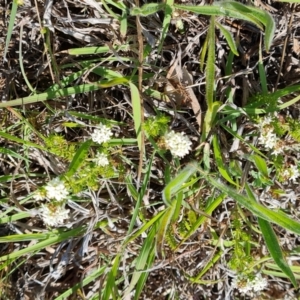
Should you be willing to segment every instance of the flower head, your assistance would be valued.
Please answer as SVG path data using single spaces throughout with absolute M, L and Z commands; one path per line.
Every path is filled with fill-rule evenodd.
M 296 180 L 300 175 L 298 167 L 295 165 L 290 165 L 290 167 L 288 169 L 284 170 L 284 172 L 282 174 L 283 179 L 287 181 L 288 180 L 292 180 L 294 183 Z
M 96 164 L 99 166 L 105 166 L 109 165 L 109 162 L 106 154 L 102 153 L 97 153 L 97 154 L 94 160 L 95 160 Z
M 110 128 L 105 125 L 101 123 L 98 126 L 91 135 L 91 137 L 93 141 L 98 143 L 101 144 L 110 140 L 110 139 L 113 134 Z
M 253 278 L 252 279 L 245 276 L 237 276 L 233 281 L 232 286 L 240 291 L 240 292 L 245 294 L 249 292 L 253 291 L 257 292 L 262 290 L 266 288 L 268 283 L 266 279 L 262 277 L 260 273 Z
M 56 178 L 51 181 L 45 186 L 46 194 L 48 198 L 58 200 L 56 201 L 61 201 L 65 199 L 68 195 L 68 191 L 65 186 L 64 182 L 59 179 L 60 178 Z
M 278 140 L 278 139 L 275 133 L 274 134 L 271 130 L 266 132 L 261 133 L 260 137 L 258 139 L 259 143 L 265 145 L 263 146 L 267 149 L 273 149 L 275 147 Z
M 56 206 L 49 204 L 47 205 L 42 205 L 40 209 L 40 214 L 44 222 L 47 226 L 55 227 L 63 224 L 65 220 L 69 218 L 68 213 L 69 215 L 69 210 L 64 208 L 66 207 L 60 205 Z
M 172 155 L 178 156 L 179 157 L 183 157 L 187 154 L 188 154 L 191 149 L 192 142 L 190 140 L 184 133 L 176 133 L 172 130 L 173 131 L 168 132 L 164 137 L 166 148 L 167 148 L 171 151 Z
M 38 201 L 43 200 L 46 196 L 46 194 L 44 190 L 38 189 L 40 190 L 35 191 L 34 195 L 33 193 L 33 198 Z

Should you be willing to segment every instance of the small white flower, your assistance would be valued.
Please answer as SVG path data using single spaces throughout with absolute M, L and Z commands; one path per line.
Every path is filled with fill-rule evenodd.
M 40 209 L 40 213 L 44 223 L 48 226 L 55 227 L 63 224 L 65 220 L 69 218 L 68 213 L 69 215 L 69 211 L 67 208 L 66 210 L 64 206 L 43 205 L 42 205 Z
M 49 199 L 54 199 L 58 201 L 62 201 L 63 200 L 68 196 L 68 192 L 65 186 L 63 181 L 62 181 L 58 178 L 56 178 L 51 181 L 45 186 L 46 194 Z
M 165 143 L 166 147 L 167 148 L 171 151 L 172 155 L 178 156 L 179 157 L 183 157 L 187 154 L 188 154 L 191 149 L 191 147 L 192 143 L 188 137 L 183 134 L 185 133 L 176 133 L 172 130 L 164 136 Z
M 100 144 L 108 141 L 112 138 L 111 137 L 113 134 L 110 128 L 105 125 L 101 123 L 98 126 L 91 135 L 92 140 Z
M 257 292 L 258 291 L 264 290 L 267 287 L 268 283 L 267 279 L 263 278 L 261 274 L 259 274 L 261 273 L 257 274 L 253 281 L 250 281 L 251 285 L 252 285 L 252 289 Z
M 43 191 L 39 190 L 38 190 L 34 193 L 33 198 L 38 201 L 39 201 L 43 200 L 46 196 L 46 195 Z
M 296 181 L 296 180 L 300 175 L 298 168 L 296 165 L 290 165 L 290 167 L 283 172 L 282 175 L 282 176 L 286 181 L 291 180 L 294 182 Z
M 290 173 L 290 180 L 294 181 L 298 178 L 300 174 L 299 173 L 298 167 L 295 165 L 291 165 L 289 169 Z
M 265 145 L 263 146 L 267 149 L 273 149 L 275 147 L 278 140 L 277 136 L 271 131 L 269 131 L 265 133 L 260 135 L 260 137 L 258 139 L 259 143 Z
M 276 143 L 273 148 L 273 152 L 270 154 L 277 156 L 279 154 L 284 153 L 285 147 L 285 145 L 284 141 L 280 140 L 281 139 L 277 139 Z
M 250 292 L 253 291 L 258 292 L 266 288 L 268 284 L 268 281 L 259 274 L 257 274 L 254 279 L 250 280 L 250 279 L 244 276 L 239 276 L 233 279 L 232 286 L 240 291 L 240 292 L 245 294 Z
M 269 125 L 270 125 L 272 121 L 272 117 L 268 116 L 263 117 L 265 118 L 260 119 L 260 124 L 259 122 L 258 127 L 262 129 L 267 126 L 269 127 Z
M 96 158 L 95 156 L 95 161 L 98 166 L 105 166 L 109 165 L 109 161 L 106 154 L 102 153 L 97 153 Z
M 248 279 L 244 276 L 238 276 L 234 278 L 232 282 L 232 287 L 239 290 L 242 293 L 247 293 L 252 290 L 252 288 L 249 284 Z

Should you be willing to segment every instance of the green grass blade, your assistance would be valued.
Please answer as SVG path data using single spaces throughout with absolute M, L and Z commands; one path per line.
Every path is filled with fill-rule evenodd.
M 223 161 L 223 156 L 222 158 L 221 150 L 219 146 L 218 139 L 217 135 L 215 134 L 213 137 L 213 147 L 215 159 L 216 164 L 219 171 L 223 178 L 233 185 L 236 185 L 236 183 L 232 180 L 230 175 Z
M 266 74 L 263 63 L 262 56 L 261 42 L 260 41 L 259 48 L 259 59 L 258 63 L 259 73 L 260 82 L 263 94 L 267 94 L 268 92 L 267 83 Z
M 23 255 L 27 255 L 33 252 L 38 251 L 45 248 L 45 247 L 53 245 L 69 238 L 73 238 L 82 234 L 86 231 L 86 226 L 82 226 L 76 228 L 69 231 L 63 232 L 63 231 L 53 235 L 45 240 L 35 244 L 28 247 L 11 253 L 7 255 L 4 255 L 0 257 L 0 262 L 4 262 L 8 259 L 14 259 L 19 257 Z
M 17 0 L 13 0 L 12 3 L 12 8 L 10 12 L 10 17 L 8 29 L 6 37 L 4 52 L 3 56 L 3 60 L 6 61 L 7 61 L 6 56 L 8 51 L 9 45 L 11 38 L 14 25 L 14 24 L 16 17 L 17 10 L 18 6 L 18 2 Z
M 142 118 L 142 111 L 140 95 L 139 91 L 136 85 L 130 82 L 129 83 L 131 94 L 132 105 L 133 113 L 133 117 L 135 130 L 137 137 L 138 146 L 140 151 L 142 151 L 143 144 L 142 141 L 142 126 L 141 122 Z
M 205 142 L 206 138 L 207 138 L 210 131 L 216 118 L 217 113 L 220 106 L 221 106 L 221 102 L 217 101 L 216 101 L 214 102 L 213 102 L 212 106 L 210 109 L 208 108 L 207 112 L 206 112 L 203 124 L 203 130 L 201 138 L 202 142 Z
M 251 158 L 253 159 L 258 170 L 266 177 L 268 177 L 269 176 L 268 171 L 267 164 L 265 160 L 260 156 L 256 154 L 253 154 Z
M 295 288 L 298 286 L 294 275 L 286 260 L 285 259 L 279 244 L 278 239 L 274 231 L 269 222 L 266 221 L 260 218 L 258 218 L 258 223 L 261 230 L 268 249 L 272 257 L 278 266 L 282 271 L 285 275 L 286 274 L 293 284 Z
M 206 75 L 206 99 L 208 110 L 208 111 L 212 111 L 213 102 L 214 100 L 215 78 L 215 18 L 213 15 L 210 19 L 210 23 L 208 31 L 208 52 L 207 56 Z
M 145 17 L 156 13 L 159 11 L 164 9 L 165 7 L 165 3 L 161 2 L 163 3 L 147 3 L 140 7 L 135 7 L 130 10 L 130 15 L 133 16 L 138 16 Z
M 31 217 L 31 214 L 28 212 L 20 212 L 22 213 L 18 213 L 11 216 L 1 216 L 0 219 L 0 224 L 4 224 L 19 220 L 26 218 Z
M 30 90 L 32 93 L 36 93 L 36 91 L 32 86 L 29 81 L 25 71 L 23 62 L 22 45 L 22 41 L 20 41 L 19 44 L 19 64 L 22 75 L 25 82 L 27 86 Z M 22 40 L 23 34 L 23 25 L 20 25 L 20 37 Z
M 296 97 L 278 106 L 280 109 L 281 110 L 290 106 L 296 103 L 300 100 L 300 95 Z
M 182 244 L 195 233 L 202 224 L 206 221 L 207 217 L 203 215 L 199 217 L 195 223 L 193 223 L 190 229 L 186 234 L 182 240 L 181 239 L 180 245 Z M 214 199 L 209 203 L 205 209 L 205 214 L 211 215 L 216 208 L 222 203 L 226 195 L 226 194 L 223 193 Z
M 269 51 L 272 41 L 273 40 L 276 27 L 275 21 L 274 20 L 270 13 L 262 9 L 252 6 L 250 6 L 252 13 L 263 25 L 264 23 L 265 31 L 265 35 L 264 39 L 265 41 L 265 45 L 266 51 Z
M 38 148 L 36 149 L 46 150 L 45 148 L 39 145 L 32 142 L 28 141 L 25 140 L 14 136 L 4 132 L 0 131 L 0 136 L 8 140 L 13 141 L 26 146 L 29 147 Z
M 101 266 L 100 268 L 94 271 L 89 275 L 85 278 L 84 277 L 83 281 L 76 284 L 72 287 L 70 288 L 59 296 L 54 299 L 55 300 L 62 300 L 69 299 L 69 298 L 72 294 L 76 293 L 77 290 L 80 289 L 85 286 L 94 281 L 103 274 L 107 268 L 107 266 Z
M 282 271 L 285 275 L 286 274 L 293 284 L 295 288 L 298 286 L 294 275 L 286 260 L 285 259 L 282 251 L 279 244 L 278 239 L 270 223 L 263 219 L 259 218 L 258 219 L 258 223 L 262 233 L 268 249 L 272 257 L 277 265 Z M 254 201 L 256 201 L 254 194 L 250 188 L 251 187 L 247 186 L 247 193 L 250 198 Z
M 193 12 L 199 14 L 211 16 L 222 16 L 227 17 L 234 18 L 251 22 L 253 23 L 261 29 L 263 29 L 261 22 L 259 22 L 252 14 L 251 16 L 252 12 L 253 11 L 249 10 L 249 7 L 241 4 L 240 5 L 243 9 L 237 8 L 227 5 L 229 3 L 233 3 L 235 4 L 237 2 L 228 2 L 222 1 L 219 5 L 215 3 L 217 5 L 206 5 L 200 6 L 184 5 L 174 4 L 174 7 L 177 9 Z M 227 6 L 224 6 L 225 2 Z
M 164 15 L 164 18 L 162 26 L 162 32 L 160 37 L 160 41 L 158 47 L 157 53 L 160 54 L 162 50 L 163 44 L 167 35 L 169 31 L 169 27 L 171 22 L 173 9 L 172 8 L 174 4 L 174 0 L 166 0 Z
M 146 223 L 139 229 L 127 239 L 124 243 L 124 245 L 126 245 L 131 242 L 139 236 L 144 232 L 150 228 L 151 228 L 151 226 L 157 222 L 159 222 L 160 218 L 164 215 L 165 211 L 166 210 L 164 210 L 160 212 L 150 220 Z
M 200 71 L 203 72 L 204 68 L 205 56 L 206 58 L 208 43 L 209 35 L 206 35 L 206 37 L 204 43 L 203 43 L 201 52 L 200 57 Z
M 164 211 L 164 213 L 159 222 L 159 226 L 156 235 L 156 250 L 159 255 L 164 255 L 163 247 L 164 245 L 165 238 L 166 232 L 170 224 L 173 217 L 176 206 L 176 201 L 173 201 L 171 205 Z
M 34 95 L 5 102 L 0 103 L 0 108 L 16 106 L 23 105 L 40 102 L 53 99 L 60 97 L 64 97 L 76 94 L 88 92 L 93 91 L 95 91 L 101 88 L 102 88 L 100 82 L 98 83 L 94 82 L 96 83 L 89 84 L 85 84 L 77 86 L 56 90 Z
M 103 293 L 102 300 L 110 300 L 112 295 L 113 299 L 116 299 L 117 294 L 116 279 L 120 261 L 120 254 L 118 254 L 114 259 L 112 268 L 111 269 L 108 275 L 106 280 L 106 284 Z
M 216 26 L 221 30 L 221 32 L 225 38 L 232 52 L 233 53 L 237 56 L 239 56 L 239 55 L 236 44 L 233 38 L 233 37 L 229 31 L 218 22 L 215 22 Z
M 150 180 L 151 170 L 153 160 L 155 152 L 153 154 L 148 164 L 147 163 L 147 168 L 146 172 L 141 189 L 140 189 L 139 194 L 132 183 L 131 178 L 130 176 L 129 179 L 130 185 L 127 187 L 130 189 L 133 196 L 137 197 L 137 201 L 132 216 L 130 224 L 128 229 L 127 236 L 130 236 L 136 223 L 136 219 L 139 213 L 141 204 L 146 193 L 146 190 L 148 186 Z
M 153 227 L 152 227 L 147 237 L 143 243 L 143 245 L 136 260 L 135 265 L 135 270 L 133 274 L 129 285 L 124 294 L 124 298 L 134 289 L 136 284 L 140 281 L 139 288 L 140 291 L 142 287 L 145 282 L 145 279 L 143 275 L 147 274 L 147 272 L 142 272 L 146 267 L 149 268 L 149 262 L 151 262 L 150 258 L 154 252 L 154 244 L 155 246 L 154 240 L 156 232 L 155 228 Z M 135 298 L 138 298 L 138 293 L 135 293 Z
M 250 211 L 256 216 L 261 218 L 265 220 L 276 224 L 288 230 L 297 234 L 300 234 L 300 223 L 290 218 L 285 214 L 281 212 L 276 212 L 269 209 L 260 204 L 248 197 L 244 195 L 240 194 L 230 187 L 223 184 L 214 179 L 210 176 L 205 176 L 206 180 L 209 182 L 215 187 L 225 193 L 231 197 L 241 205 L 248 209 Z
M 167 184 L 162 193 L 163 200 L 164 202 L 167 206 L 171 206 L 172 204 L 171 200 L 174 194 L 178 193 L 182 188 L 182 186 L 189 178 L 191 176 L 197 172 L 198 168 L 195 162 L 191 162 L 173 179 Z
M 100 46 L 98 47 L 93 47 L 75 48 L 69 49 L 64 52 L 66 52 L 70 55 L 76 55 L 74 56 L 81 55 L 89 55 L 106 53 L 110 52 L 110 48 L 107 46 Z M 130 50 L 130 45 L 128 44 L 123 45 L 114 47 L 114 50 L 117 51 L 121 50 L 126 51 Z
M 92 140 L 87 140 L 86 142 L 82 143 L 78 150 L 77 151 L 71 163 L 70 164 L 68 172 L 65 174 L 67 177 L 71 177 L 75 174 L 77 170 L 84 161 L 85 160 L 90 147 L 92 143 Z
M 124 10 L 123 11 L 120 22 L 120 33 L 122 37 L 126 37 L 127 33 L 128 25 L 127 19 L 128 17 L 127 12 L 128 11 Z

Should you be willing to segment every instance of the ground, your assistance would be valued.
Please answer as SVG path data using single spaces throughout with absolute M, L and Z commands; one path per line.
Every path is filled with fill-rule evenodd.
M 300 226 L 299 215 L 299 169 L 300 129 L 298 101 L 300 73 L 299 5 L 273 1 L 194 3 L 168 1 L 148 5 L 142 2 L 112 1 L 33 1 L 15 2 L 0 0 L 0 100 L 0 241 L 1 299 L 279 299 L 298 299 Z M 198 10 L 204 5 L 206 10 L 198 11 L 181 5 L 191 5 Z M 209 12 L 210 5 L 216 13 Z

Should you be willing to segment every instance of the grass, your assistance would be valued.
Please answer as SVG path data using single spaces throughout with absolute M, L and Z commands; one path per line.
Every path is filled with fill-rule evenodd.
M 170 1 L 127 6 L 126 2 L 104 1 L 65 6 L 61 10 L 69 15 L 74 26 L 58 15 L 56 4 L 51 18 L 59 21 L 53 26 L 47 17 L 47 27 L 34 30 L 22 23 L 18 31 L 15 26 L 25 11 L 21 3 L 13 2 L 7 28 L 3 65 L 21 71 L 17 80 L 8 82 L 7 101 L 0 102 L 0 152 L 1 230 L 0 243 L 1 299 L 16 299 L 24 295 L 33 299 L 188 299 L 193 296 L 202 299 L 216 299 L 213 290 L 223 299 L 274 299 L 274 290 L 285 295 L 276 299 L 296 299 L 300 273 L 297 240 L 300 230 L 298 205 L 300 122 L 291 112 L 297 107 L 299 86 L 295 81 L 289 85 L 283 77 L 274 90 L 273 63 L 279 54 L 274 42 L 280 33 L 271 13 L 259 6 L 230 1 L 218 2 L 211 5 L 186 5 Z M 246 36 L 249 28 L 257 37 L 254 55 L 245 54 L 245 49 L 252 49 L 239 32 L 233 30 L 232 22 L 245 21 L 239 28 Z M 194 33 L 201 37 L 200 47 L 189 48 L 188 38 L 194 37 Z M 28 42 L 28 32 L 43 40 L 32 47 Z M 13 58 L 13 49 L 19 49 L 18 57 Z M 247 71 L 240 67 L 246 60 L 248 64 Z M 187 82 L 195 82 L 194 88 L 187 86 Z M 40 63 L 32 59 L 39 54 Z M 195 24 L 201 24 L 202 34 Z M 206 83 L 197 86 L 200 79 Z

